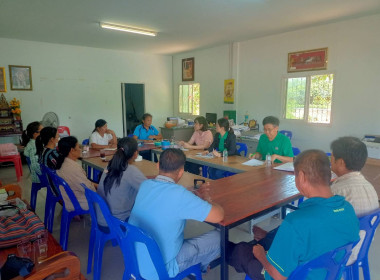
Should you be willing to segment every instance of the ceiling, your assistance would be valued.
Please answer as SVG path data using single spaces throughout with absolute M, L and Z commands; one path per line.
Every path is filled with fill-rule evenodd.
M 270 35 L 372 14 L 380 13 L 380 0 L 0 0 L 0 37 L 63 44 L 85 46 L 99 48 L 158 54 L 172 54 Z M 159 32 L 157 37 L 151 37 L 110 30 L 101 29 L 98 22 L 107 22 L 149 29 Z

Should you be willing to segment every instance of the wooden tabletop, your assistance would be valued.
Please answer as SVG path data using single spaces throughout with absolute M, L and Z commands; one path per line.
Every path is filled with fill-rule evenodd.
M 295 177 L 293 173 L 275 170 L 270 167 L 268 168 L 257 168 L 250 171 L 210 182 L 210 195 L 213 200 L 222 206 L 225 212 L 225 218 L 220 224 L 223 226 L 228 226 L 232 227 L 234 223 L 240 223 L 248 218 L 261 215 L 265 212 L 271 211 L 299 198 L 300 195 L 295 185 Z
M 88 152 L 84 153 L 82 151 L 82 157 L 80 157 L 84 159 L 96 157 L 100 157 L 100 149 L 94 149 L 90 148 Z M 141 151 L 154 149 L 159 148 L 152 144 L 143 144 L 143 145 L 138 147 L 138 150 Z M 108 156 L 115 154 L 116 150 L 109 150 L 105 149 L 105 153 L 107 157 Z
M 228 156 L 227 162 L 223 162 L 223 157 L 216 157 L 209 159 L 197 156 L 197 154 L 201 152 L 200 150 L 190 150 L 188 151 L 184 151 L 187 161 L 219 169 L 235 173 L 240 173 L 253 170 L 259 168 L 264 168 L 264 165 L 257 167 L 243 165 L 243 163 L 249 160 L 248 158 L 236 155 L 234 156 Z M 151 152 L 158 154 L 162 153 L 164 151 L 161 149 L 157 149 Z
M 140 169 L 143 174 L 147 177 L 154 177 L 158 175 L 158 164 L 144 159 L 141 161 L 135 162 L 132 164 Z M 82 159 L 82 163 L 96 169 L 103 171 L 107 167 L 108 163 L 103 161 L 98 157 Z M 178 183 L 179 184 L 186 187 L 193 187 L 194 183 L 194 179 L 203 179 L 207 181 L 211 181 L 211 179 L 206 178 L 186 172 L 185 172 L 181 179 Z M 109 156 L 105 158 L 109 161 L 113 156 Z

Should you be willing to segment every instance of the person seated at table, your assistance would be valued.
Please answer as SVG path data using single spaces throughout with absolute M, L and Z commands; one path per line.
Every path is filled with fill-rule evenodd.
M 233 130 L 230 129 L 228 120 L 224 118 L 217 119 L 216 128 L 216 133 L 213 142 L 208 149 L 208 152 L 212 152 L 215 157 L 222 157 L 222 154 L 225 149 L 228 151 L 228 156 L 237 155 L 236 142 L 236 137 Z M 213 180 L 225 177 L 224 176 L 225 171 L 210 167 L 208 170 L 209 174 L 209 178 L 213 179 Z M 205 151 L 204 154 L 208 154 Z
M 206 271 L 209 263 L 220 255 L 220 233 L 217 229 L 193 238 L 184 239 L 184 229 L 187 219 L 217 223 L 224 218 L 224 209 L 216 203 L 204 200 L 182 186 L 177 184 L 183 175 L 186 156 L 180 149 L 169 148 L 162 153 L 159 160 L 159 174 L 155 179 L 144 181 L 141 185 L 128 222 L 140 228 L 149 234 L 157 243 L 161 251 L 169 276 L 174 277 L 180 272 L 200 262 L 202 270 Z M 148 256 L 145 252 L 146 248 L 142 246 L 136 246 L 137 259 L 142 277 L 151 280 L 158 279 L 157 273 Z M 200 196 L 207 198 L 207 191 L 200 191 Z M 205 183 L 199 190 L 205 190 Z
M 59 140 L 59 134 L 56 128 L 52 127 L 45 127 L 40 131 L 40 135 L 36 139 L 36 146 L 37 154 L 39 158 L 39 163 L 44 165 L 54 170 L 57 169 L 57 166 L 61 166 L 62 162 L 63 162 L 64 158 L 56 149 L 57 144 Z
M 208 149 L 213 141 L 213 137 L 212 132 L 208 130 L 208 126 L 207 121 L 203 116 L 198 116 L 194 121 L 194 132 L 191 138 L 188 142 L 180 141 L 179 144 L 180 145 L 187 149 L 202 150 Z M 185 171 L 195 174 L 199 175 L 201 165 L 189 162 L 185 162 Z
M 32 182 L 35 183 L 40 183 L 40 181 L 38 175 L 41 175 L 40 164 L 39 166 L 37 152 L 35 140 L 39 135 L 43 127 L 40 122 L 36 121 L 35 122 L 29 123 L 25 131 L 23 132 L 22 137 L 22 146 L 24 146 L 24 155 L 29 158 L 30 162 L 30 166 L 29 166 L 31 174 Z
M 133 135 L 134 138 L 139 141 L 146 142 L 153 142 L 154 140 L 158 140 L 162 139 L 162 135 L 159 132 L 152 124 L 152 115 L 148 113 L 145 113 L 142 117 L 142 124 L 138 125 L 135 129 Z
M 135 202 L 135 199 L 140 187 L 141 183 L 147 179 L 143 174 L 133 163 L 139 154 L 137 149 L 138 145 L 137 142 L 134 138 L 126 137 L 119 140 L 116 152 L 108 165 L 101 178 L 97 192 L 107 203 L 112 214 L 117 218 L 124 221 L 128 219 L 133 206 Z M 99 225 L 106 226 L 106 223 L 102 217 L 99 217 Z
M 293 161 L 294 156 L 291 143 L 288 137 L 279 132 L 279 118 L 272 116 L 268 116 L 263 119 L 264 133 L 260 137 L 256 152 L 255 154 L 249 154 L 249 159 L 253 158 L 261 160 L 265 160 L 267 154 L 271 154 L 271 163 L 284 163 Z
M 366 162 L 368 156 L 367 147 L 360 139 L 353 137 L 341 137 L 331 143 L 331 169 L 338 177 L 331 186 L 332 192 L 337 195 L 345 197 L 347 201 L 351 203 L 355 211 L 357 216 L 361 216 L 365 215 L 379 207 L 378 196 L 376 191 L 370 182 L 368 182 L 360 172 Z M 358 245 L 354 247 L 347 265 L 352 264 L 357 258 L 358 253 L 361 247 L 361 242 Z M 365 231 L 361 231 L 360 234 L 361 239 L 364 239 L 365 235 Z
M 64 179 L 72 190 L 80 205 L 83 210 L 87 210 L 89 209 L 87 200 L 85 196 L 84 188 L 79 184 L 84 183 L 90 190 L 96 191 L 97 185 L 88 180 L 85 172 L 82 167 L 78 164 L 78 160 L 81 156 L 81 149 L 78 141 L 76 137 L 72 136 L 68 136 L 61 139 L 58 143 L 58 149 L 60 153 L 64 158 L 63 164 L 57 165 L 57 175 Z M 74 207 L 70 199 L 64 190 L 61 188 L 62 197 L 65 202 L 65 206 L 68 211 L 74 211 Z
M 299 205 L 299 209 L 287 215 L 275 235 L 273 242 L 264 239 L 253 245 L 248 243 L 242 242 L 236 245 L 230 242 L 229 247 L 231 253 L 227 260 L 237 271 L 246 273 L 253 279 L 264 279 L 261 273 L 263 268 L 265 269 L 265 279 L 284 279 L 290 276 L 294 269 L 298 266 L 323 254 L 351 242 L 359 241 L 359 222 L 352 205 L 341 196 L 333 195 L 330 187 L 331 173 L 329 160 L 324 152 L 317 150 L 306 150 L 296 157 L 294 164 L 296 186 L 300 193 L 309 199 Z M 318 270 L 310 273 L 308 279 L 325 279 L 320 273 L 325 272 Z M 263 248 L 262 244 L 268 245 Z
M 115 148 L 117 144 L 117 138 L 113 130 L 108 129 L 107 123 L 106 121 L 102 119 L 98 119 L 95 123 L 95 127 L 91 135 L 90 140 L 90 147 L 94 149 Z

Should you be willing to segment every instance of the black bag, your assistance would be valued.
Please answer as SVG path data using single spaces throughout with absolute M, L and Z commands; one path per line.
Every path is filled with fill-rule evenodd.
M 9 280 L 17 276 L 25 276 L 27 275 L 33 270 L 34 264 L 30 259 L 26 258 L 22 258 L 17 256 L 13 254 L 9 254 L 11 255 L 8 255 L 7 259 L 4 265 L 1 269 L 1 279 L 4 280 Z

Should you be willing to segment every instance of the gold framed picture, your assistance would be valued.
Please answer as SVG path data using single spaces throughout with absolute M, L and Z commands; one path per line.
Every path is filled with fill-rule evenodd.
M 190 58 L 182 59 L 182 81 L 194 81 L 194 57 Z
M 6 82 L 5 69 L 4 67 L 0 67 L 0 92 L 7 92 L 6 87 Z
M 322 70 L 327 69 L 327 62 L 328 48 L 319 48 L 321 49 L 316 49 L 304 51 L 294 52 L 288 54 L 288 72 L 296 72 L 305 71 Z
M 10 78 L 11 90 L 32 90 L 32 82 L 31 67 L 29 66 L 23 66 L 9 65 Z

